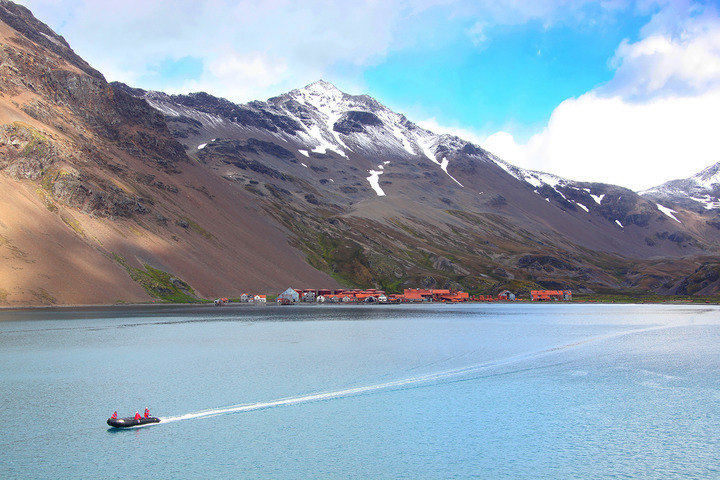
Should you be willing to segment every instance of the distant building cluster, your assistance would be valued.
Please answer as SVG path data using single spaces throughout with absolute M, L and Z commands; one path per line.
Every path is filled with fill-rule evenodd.
M 403 294 L 386 294 L 384 290 L 374 289 L 302 289 L 288 288 L 277 296 L 276 302 L 285 305 L 303 302 L 308 303 L 401 303 L 434 302 L 455 303 L 472 301 L 477 302 L 516 301 L 516 295 L 508 290 L 503 291 L 496 295 L 481 295 L 471 296 L 466 292 L 447 289 L 404 289 Z M 531 295 L 531 301 L 567 301 L 572 300 L 572 294 L 570 290 L 532 290 Z M 233 299 L 234 302 L 263 304 L 267 302 L 267 295 L 244 293 L 237 299 Z M 228 298 L 219 298 L 215 300 L 215 305 L 222 305 L 229 302 Z
M 354 289 L 350 290 L 342 289 L 331 290 L 327 289 L 297 289 L 289 288 L 277 296 L 276 302 L 283 304 L 302 302 L 333 303 L 371 303 L 375 302 L 384 303 L 388 303 L 388 297 L 384 291 L 375 289 Z
M 267 303 L 267 295 L 263 295 L 247 293 L 243 293 L 239 298 L 240 303 Z
M 515 295 L 507 290 L 496 296 L 471 296 L 466 292 L 447 289 L 404 289 L 403 294 L 388 294 L 384 291 L 376 289 L 328 290 L 298 289 L 288 288 L 277 297 L 277 302 L 283 304 L 302 302 L 331 303 L 404 303 L 427 302 L 448 302 L 452 303 L 472 301 L 496 301 L 500 300 L 509 301 L 515 300 Z

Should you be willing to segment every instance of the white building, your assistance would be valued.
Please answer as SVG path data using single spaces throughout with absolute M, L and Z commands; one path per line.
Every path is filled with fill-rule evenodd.
M 294 303 L 299 302 L 300 298 L 299 299 L 299 294 L 292 288 L 288 288 L 278 296 L 278 301 L 283 301 L 280 299 L 284 299 L 292 303 Z

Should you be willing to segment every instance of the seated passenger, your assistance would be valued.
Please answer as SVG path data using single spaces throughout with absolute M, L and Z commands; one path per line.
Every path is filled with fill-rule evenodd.
M 141 418 L 141 417 L 138 411 L 136 411 L 136 413 L 134 417 L 135 420 L 140 420 Z
M 117 411 L 116 411 L 112 414 L 111 418 L 113 419 L 117 419 Z
M 149 417 L 149 410 L 147 407 L 144 412 L 144 417 L 147 418 Z

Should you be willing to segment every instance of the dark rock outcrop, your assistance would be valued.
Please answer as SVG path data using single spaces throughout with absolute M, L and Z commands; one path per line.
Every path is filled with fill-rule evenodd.
M 356 133 L 363 133 L 365 126 L 381 126 L 382 122 L 376 115 L 370 112 L 358 111 L 350 111 L 343 114 L 337 122 L 333 126 L 334 131 L 345 134 Z

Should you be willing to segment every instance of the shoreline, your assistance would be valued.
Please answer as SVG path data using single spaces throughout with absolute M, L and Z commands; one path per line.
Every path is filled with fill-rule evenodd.
M 290 305 L 280 305 L 275 302 L 259 303 L 250 302 L 230 303 L 220 306 L 215 306 L 212 302 L 182 303 L 157 302 L 80 304 L 26 305 L 6 305 L 0 306 L 0 313 L 13 311 L 36 310 L 43 310 L 104 309 L 111 310 L 121 308 L 142 308 L 149 307 L 153 308 L 202 307 L 210 307 L 219 309 L 231 307 L 260 307 L 299 306 L 303 307 L 316 306 L 356 306 L 363 305 L 367 306 L 426 305 L 496 305 L 519 304 L 552 305 L 590 304 L 627 305 L 720 305 L 720 298 L 714 297 L 700 297 L 693 299 L 683 299 L 671 298 L 666 300 L 654 298 L 650 299 L 626 299 L 615 297 L 611 299 L 576 299 L 569 301 L 533 301 L 529 300 L 499 301 L 436 302 L 370 303 L 359 302 L 337 303 L 300 302 Z

